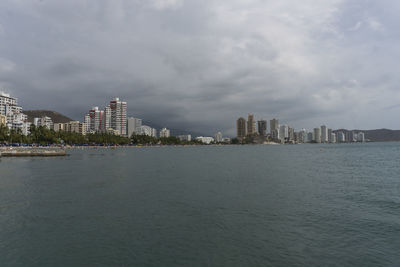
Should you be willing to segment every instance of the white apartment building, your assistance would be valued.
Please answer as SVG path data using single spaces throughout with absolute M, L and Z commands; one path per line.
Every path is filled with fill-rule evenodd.
M 136 134 L 140 132 L 140 128 L 142 125 L 142 119 L 132 117 L 128 117 L 127 122 L 127 136 L 130 137 L 134 134 Z
M 111 128 L 118 131 L 121 136 L 126 136 L 127 132 L 127 102 L 120 101 L 117 97 L 110 101 L 111 117 Z
M 94 133 L 101 132 L 105 132 L 106 128 L 105 130 L 104 120 L 105 122 L 104 115 L 104 110 L 100 110 L 98 107 L 94 107 L 89 111 L 89 115 L 88 113 L 90 124 L 89 122 L 90 127 L 88 127 L 89 131 L 89 132 Z M 85 115 L 85 124 L 86 122 L 87 117 Z
M 157 133 L 156 129 L 155 129 L 151 127 L 146 125 L 142 125 L 139 129 L 139 134 L 142 134 L 154 137 L 157 137 Z
M 40 118 L 34 118 L 34 123 L 33 123 L 36 127 L 40 127 L 40 126 L 44 127 L 48 129 L 54 129 L 54 125 L 52 120 L 51 118 L 47 116 L 44 116 Z
M 329 139 L 328 136 L 329 138 L 328 134 L 328 130 L 327 126 L 323 125 L 321 127 L 321 143 L 328 143 Z
M 317 143 L 321 143 L 321 128 L 314 128 L 314 133 L 313 140 Z
M 201 143 L 209 144 L 213 142 L 214 142 L 214 138 L 212 137 L 208 137 L 198 136 L 200 137 L 196 137 L 196 140 L 203 142 Z
M 218 144 L 219 143 L 223 141 L 223 137 L 221 132 L 217 132 L 215 135 L 215 140 Z
M 159 136 L 160 138 L 164 138 L 162 137 L 166 138 L 170 137 L 170 130 L 166 128 L 162 128 L 160 131 Z
M 27 122 L 27 116 L 22 113 L 22 107 L 18 106 L 17 98 L 11 97 L 10 95 L 0 91 L 0 115 L 5 116 L 6 124 L 9 129 L 14 130 L 21 130 L 23 134 L 27 135 L 29 132 L 30 123 Z
M 280 125 L 279 128 L 279 139 L 280 139 L 283 144 L 285 141 L 289 136 L 289 127 L 286 125 Z

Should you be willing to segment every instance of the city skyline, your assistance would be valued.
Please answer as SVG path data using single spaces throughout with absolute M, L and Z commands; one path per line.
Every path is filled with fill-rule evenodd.
M 78 1 L 28 1 L 23 4 L 9 0 L 0 3 L 0 88 L 20 99 L 20 104 L 27 109 L 41 108 L 60 112 L 76 120 L 87 110 L 87 105 L 101 105 L 103 99 L 112 99 L 116 94 L 131 104 L 132 114 L 161 125 L 166 122 L 170 127 L 198 132 L 208 129 L 210 135 L 219 130 L 233 136 L 236 128 L 231 122 L 243 114 L 251 112 L 265 118 L 277 117 L 296 128 L 327 124 L 335 128 L 361 129 L 400 128 L 396 114 L 400 109 L 400 92 L 396 89 L 400 81 L 396 72 L 398 47 L 397 27 L 400 4 L 395 1 L 373 2 L 332 0 L 324 1 L 307 0 L 302 2 L 284 1 L 275 2 L 258 0 L 249 2 L 234 1 L 218 2 L 208 0 L 201 2 L 185 0 L 113 1 L 112 5 L 100 1 L 93 3 Z

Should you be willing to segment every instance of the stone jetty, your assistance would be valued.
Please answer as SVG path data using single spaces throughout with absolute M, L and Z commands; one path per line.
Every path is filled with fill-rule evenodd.
M 61 148 L 55 147 L 46 148 L 28 147 L 6 147 L 4 148 L 0 148 L 0 156 L 3 157 L 45 157 L 62 156 L 66 156 L 67 154 L 65 150 Z

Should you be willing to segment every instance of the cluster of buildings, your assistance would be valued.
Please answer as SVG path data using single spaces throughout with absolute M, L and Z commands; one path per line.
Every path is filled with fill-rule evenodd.
M 110 133 L 126 137 L 130 137 L 133 134 L 144 134 L 150 136 L 157 137 L 157 130 L 147 125 L 142 125 L 142 119 L 127 116 L 127 102 L 122 101 L 118 98 L 113 98 L 103 110 L 98 107 L 93 107 L 84 117 L 83 122 L 77 121 L 71 121 L 67 123 L 63 123 L 53 122 L 51 118 L 46 116 L 33 119 L 33 123 L 29 122 L 27 115 L 22 112 L 22 107 L 18 105 L 17 98 L 11 96 L 3 92 L 0 92 L 0 124 L 7 126 L 10 130 L 20 130 L 25 135 L 29 135 L 30 125 L 40 126 L 57 131 L 62 131 L 73 132 L 85 135 L 89 133 Z M 164 128 L 159 131 L 159 137 L 171 137 L 170 129 Z M 182 136 L 182 138 L 191 140 L 191 136 Z
M 27 115 L 22 113 L 22 107 L 18 105 L 17 98 L 11 97 L 10 95 L 0 91 L 0 124 L 7 126 L 11 130 L 20 130 L 23 134 L 27 135 L 29 133 L 29 129 L 31 124 L 27 122 Z
M 320 127 L 315 128 L 311 131 L 304 129 L 297 131 L 293 128 L 287 125 L 279 124 L 278 118 L 270 120 L 270 124 L 269 133 L 267 130 L 267 120 L 259 120 L 256 122 L 253 114 L 249 114 L 247 120 L 241 116 L 236 122 L 237 137 L 240 142 L 244 142 L 245 140 L 249 140 L 252 142 L 261 143 L 267 140 L 274 141 L 280 143 L 333 143 L 356 142 L 365 142 L 365 134 L 361 132 L 333 130 L 324 125 Z

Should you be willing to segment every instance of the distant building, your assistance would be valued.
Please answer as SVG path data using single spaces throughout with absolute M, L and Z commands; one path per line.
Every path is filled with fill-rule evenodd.
M 267 134 L 267 121 L 265 120 L 261 120 L 257 122 L 258 124 L 258 134 L 261 136 L 266 136 Z
M 142 125 L 139 129 L 139 130 L 138 134 L 142 134 L 154 137 L 157 137 L 157 133 L 156 129 L 155 129 L 151 127 L 146 125 Z
M 159 137 L 162 138 L 166 138 L 170 137 L 170 130 L 166 128 L 162 128 L 159 133 Z
M 200 137 L 196 137 L 196 140 L 200 141 L 206 144 L 210 144 L 210 143 L 214 142 L 214 138 L 212 137 L 208 137 L 198 136 Z
M 91 125 L 90 115 L 88 114 L 87 113 L 84 117 L 85 131 L 86 133 L 90 133 L 90 129 Z
M 365 142 L 365 136 L 364 132 L 359 132 L 357 137 L 357 141 L 360 142 Z
M 215 142 L 217 143 L 221 143 L 223 141 L 223 137 L 221 132 L 217 132 L 215 135 Z
M 247 127 L 247 135 L 252 136 L 250 135 L 255 135 L 256 133 L 256 126 L 254 118 L 254 115 L 253 114 L 249 114 L 248 116 Z
M 11 130 L 21 130 L 24 135 L 27 135 L 29 132 L 29 128 L 30 124 L 27 120 L 27 116 L 22 113 L 22 107 L 18 105 L 17 98 L 11 97 L 10 95 L 0 91 L 0 115 L 5 116 L 6 126 Z
M 104 112 L 104 127 L 105 129 L 109 129 L 112 128 L 112 111 L 110 105 L 109 105 L 105 107 Z
M 246 120 L 242 117 L 240 117 L 237 121 L 236 125 L 237 131 L 237 138 L 241 141 L 245 138 L 247 134 L 246 129 Z
M 223 138 L 222 142 L 225 143 L 231 143 L 231 138 L 226 137 L 224 138 Z
M 85 124 L 78 121 L 72 121 L 67 124 L 69 124 L 68 127 L 69 132 L 77 133 L 82 135 L 86 135 L 86 129 Z
M 336 134 L 335 133 L 331 133 L 330 136 L 330 143 L 336 143 Z
M 65 123 L 54 123 L 53 126 L 54 131 L 58 132 L 61 131 L 65 131 Z M 86 128 L 85 131 L 86 133 Z
M 37 127 L 44 127 L 48 129 L 53 129 L 53 123 L 51 118 L 47 116 L 44 116 L 40 118 L 34 118 L 34 125 Z
M 289 127 L 288 130 L 288 141 L 295 141 L 295 132 L 293 128 Z
M 97 106 L 91 109 L 88 114 L 89 120 L 89 132 L 92 133 L 98 133 L 105 132 L 106 130 L 105 125 L 104 110 L 100 110 Z M 85 123 L 86 121 L 87 115 L 86 117 L 85 115 Z
M 308 143 L 313 141 L 314 139 L 314 132 L 308 132 L 307 135 L 307 141 Z
M 141 125 L 142 127 L 142 119 L 132 117 L 128 117 L 127 122 L 127 136 L 130 137 L 134 134 L 137 134 L 140 130 Z
M 274 131 L 279 131 L 279 122 L 278 120 L 274 118 L 275 119 L 270 120 L 270 133 L 272 137 L 274 133 Z
M 299 135 L 298 139 L 298 143 L 306 143 L 308 142 L 307 131 L 304 129 L 303 129 L 299 132 L 298 137 Z
M 327 126 L 323 125 L 321 127 L 321 143 L 328 143 L 328 130 Z
M 317 143 L 321 143 L 321 128 L 314 128 L 314 135 L 313 139 L 314 137 L 313 141 Z
M 284 142 L 288 139 L 289 135 L 289 127 L 286 125 L 280 125 L 279 128 L 279 138 L 282 143 L 286 143 Z
M 180 141 L 186 141 L 190 142 L 192 138 L 190 134 L 188 135 L 181 135 L 177 136 Z
M 118 131 L 120 136 L 126 136 L 127 132 L 126 126 L 127 124 L 127 102 L 119 101 L 121 100 L 117 97 L 110 101 L 111 117 L 111 128 Z
M 328 142 L 331 143 L 332 143 L 332 139 L 331 139 L 333 131 L 331 130 L 333 129 L 328 129 Z
M 336 133 L 337 137 L 336 135 L 337 142 L 342 143 L 346 142 L 345 134 L 342 132 L 338 132 Z

